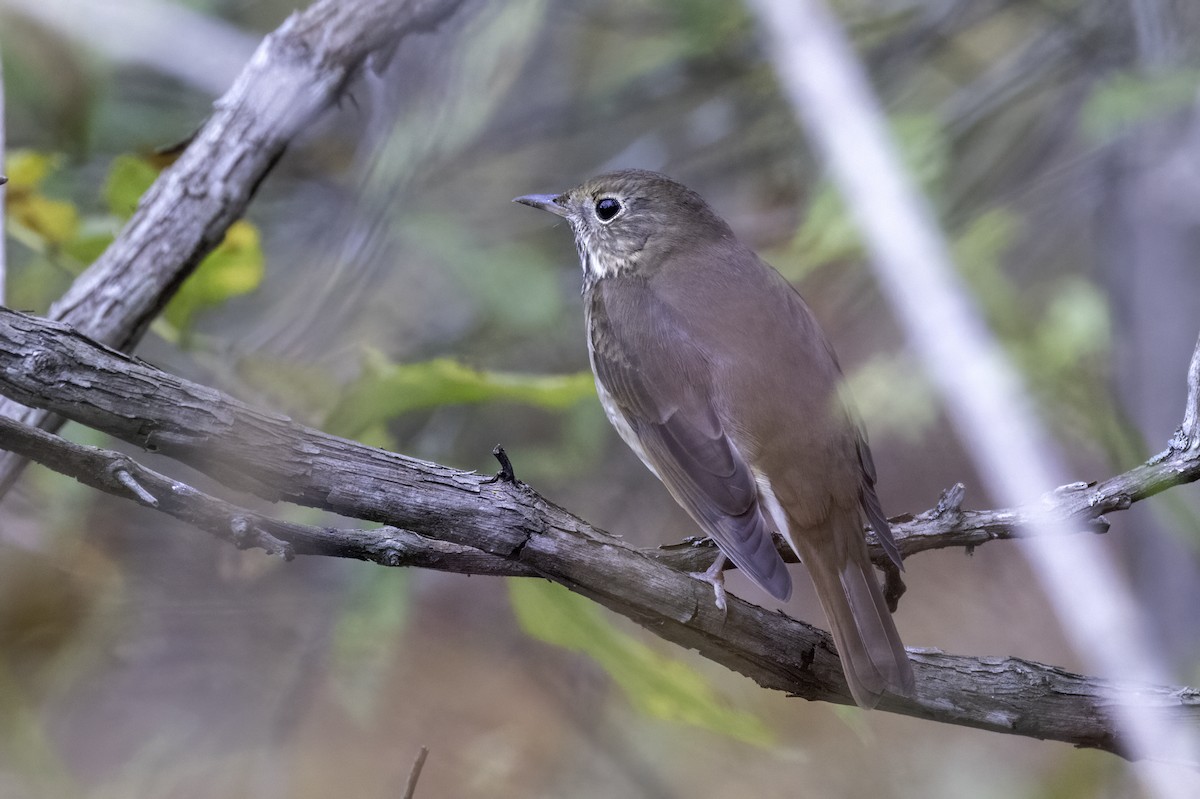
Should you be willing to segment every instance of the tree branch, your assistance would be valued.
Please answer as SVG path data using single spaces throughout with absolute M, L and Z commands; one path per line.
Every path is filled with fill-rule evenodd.
M 467 546 L 428 538 L 406 530 L 388 526 L 371 529 L 322 528 L 274 519 L 232 504 L 149 469 L 120 452 L 72 443 L 51 433 L 0 416 L 0 447 L 106 493 L 135 501 L 173 517 L 243 549 L 256 547 L 290 561 L 296 554 L 341 557 L 366 560 L 387 566 L 410 566 L 457 573 L 499 576 L 536 576 L 534 572 L 516 561 L 504 559 Z
M 334 103 L 368 57 L 396 44 L 407 35 L 431 29 L 456 11 L 462 0 L 321 0 L 302 13 L 294 14 L 278 29 L 266 37 L 230 90 L 214 104 L 214 113 L 192 139 L 177 162 L 162 173 L 142 199 L 136 212 L 112 244 L 51 308 L 48 317 L 67 323 L 97 341 L 122 349 L 130 348 L 199 262 L 222 240 L 229 225 L 241 216 L 257 188 L 288 145 L 319 114 Z M 0 400 L 0 415 L 52 430 L 59 424 L 44 412 Z M 22 460 L 8 454 L 0 457 L 0 498 L 11 486 L 22 469 Z
M 232 517 L 291 545 L 295 552 L 371 559 L 391 565 L 410 563 L 483 574 L 535 574 L 551 579 L 634 620 L 666 639 L 692 649 L 768 687 L 811 700 L 851 703 L 829 636 L 820 629 L 730 596 L 726 614 L 715 609 L 708 586 L 566 512 L 521 483 L 501 481 L 390 453 L 303 427 L 284 416 L 257 410 L 217 391 L 181 379 L 91 341 L 64 325 L 0 309 L 0 394 L 55 412 L 143 447 L 170 455 L 229 485 L 275 500 L 285 500 L 401 527 L 369 531 L 324 530 L 270 520 L 190 490 L 176 491 L 177 482 L 142 469 L 124 456 L 74 445 L 11 424 L 0 429 L 4 442 L 102 488 L 129 497 L 129 485 L 102 475 L 123 469 L 169 513 L 173 502 L 191 503 L 176 514 L 189 520 L 212 517 L 213 531 L 227 538 Z M 969 658 L 928 650 L 911 650 L 919 688 L 914 699 L 885 697 L 880 709 L 937 721 L 1127 753 L 1114 724 L 1114 714 L 1131 705 L 1159 718 L 1200 720 L 1200 695 L 1194 690 L 1091 678 L 1015 658 Z M 1084 519 L 1200 475 L 1200 451 L 1184 448 L 1087 491 L 1076 487 L 1051 495 L 1069 519 Z M 898 525 L 902 546 L 944 528 L 977 542 L 1011 534 L 1022 519 L 1020 511 L 990 511 L 995 528 L 972 534 L 951 496 L 945 508 Z M 391 558 L 401 538 L 407 555 Z

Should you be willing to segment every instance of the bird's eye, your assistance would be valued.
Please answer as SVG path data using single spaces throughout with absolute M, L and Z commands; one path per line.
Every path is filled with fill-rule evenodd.
M 597 217 L 603 222 L 609 222 L 621 211 L 621 205 L 619 201 L 611 197 L 606 197 L 597 201 L 595 208 Z

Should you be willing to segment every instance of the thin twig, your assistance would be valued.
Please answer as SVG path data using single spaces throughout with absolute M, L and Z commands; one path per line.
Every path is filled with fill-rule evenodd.
M 405 792 L 402 799 L 413 799 L 417 785 L 429 751 L 427 747 L 421 746 L 410 771 L 406 784 Z
M 1181 449 L 1200 450 L 1200 338 L 1198 338 L 1196 348 L 1192 356 L 1187 374 L 1188 396 L 1184 417 L 1180 428 L 1181 436 L 1177 444 Z

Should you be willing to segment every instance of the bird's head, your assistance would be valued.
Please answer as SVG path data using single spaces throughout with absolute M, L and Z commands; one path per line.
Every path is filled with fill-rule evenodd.
M 643 170 L 622 170 L 599 175 L 577 187 L 556 195 L 530 195 L 514 198 L 515 202 L 548 211 L 566 219 L 571 225 L 587 284 L 618 274 L 643 272 L 681 246 L 694 246 L 712 237 L 733 236 L 726 223 L 717 216 L 697 193 L 659 173 Z

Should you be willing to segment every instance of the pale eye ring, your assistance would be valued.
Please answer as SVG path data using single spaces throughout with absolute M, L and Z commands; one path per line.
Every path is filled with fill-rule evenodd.
M 595 208 L 595 212 L 600 221 L 606 223 L 612 221 L 619 214 L 622 209 L 621 203 L 616 199 L 612 197 L 603 197 L 596 202 Z

